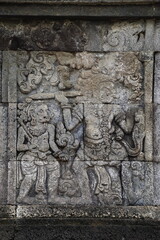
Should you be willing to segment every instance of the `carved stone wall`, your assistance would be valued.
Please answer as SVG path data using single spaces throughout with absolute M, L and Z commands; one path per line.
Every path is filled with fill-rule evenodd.
M 120 240 L 135 239 L 159 239 L 160 229 L 156 226 L 160 219 L 160 98 L 160 20 L 151 18 L 125 18 L 121 19 L 113 18 L 108 19 L 84 18 L 78 19 L 66 18 L 56 19 L 44 17 L 42 13 L 43 18 L 33 19 L 26 18 L 2 19 L 0 23 L 0 132 L 1 136 L 0 147 L 0 208 L 0 240 L 53 239 L 116 239 Z M 150 226 L 140 227 L 143 237 L 136 226 L 137 222 L 143 225 L 143 221 Z M 154 222 L 156 227 L 153 235 L 149 228 Z M 23 228 L 29 225 L 24 234 Z M 46 233 L 44 226 L 48 229 Z
M 152 93 L 148 93 L 153 82 L 148 73 L 153 63 L 153 57 L 152 53 L 126 52 L 95 53 L 83 51 L 73 53 L 69 52 L 23 51 L 3 51 L 2 56 L 2 97 L 2 102 L 8 102 L 8 109 L 4 109 L 4 115 L 8 113 L 7 133 L 5 132 L 7 140 L 3 155 L 7 154 L 8 162 L 8 191 L 6 203 L 11 204 L 56 204 L 60 206 L 64 204 L 74 205 L 96 205 L 100 206 L 117 205 L 154 205 L 153 154 L 153 141 L 152 132 L 153 120 L 151 116 L 153 109 L 150 101 Z

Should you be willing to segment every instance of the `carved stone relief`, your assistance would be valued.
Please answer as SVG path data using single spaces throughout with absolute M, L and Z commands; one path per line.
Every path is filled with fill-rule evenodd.
M 123 191 L 124 203 L 126 205 L 149 205 L 153 204 L 153 195 L 154 191 L 153 186 L 153 167 L 151 163 L 148 163 L 140 161 L 127 161 L 122 163 L 122 184 L 124 192 Z
M 138 53 L 119 53 L 99 54 L 83 52 L 74 54 L 72 53 L 61 52 L 49 53 L 38 53 L 32 52 L 29 54 L 24 54 L 22 51 L 18 56 L 19 61 L 18 72 L 18 83 L 21 93 L 27 94 L 32 91 L 35 93 L 41 92 L 42 93 L 49 93 L 57 91 L 66 91 L 66 94 L 72 94 L 78 102 L 109 103 L 123 104 L 130 103 L 143 103 L 144 90 L 143 83 L 143 66 Z M 67 93 L 69 89 L 76 91 L 78 93 Z
M 145 25 L 144 21 L 134 22 L 129 23 L 124 21 L 125 22 L 115 23 L 108 29 L 107 30 L 105 35 L 104 33 L 104 39 L 103 50 L 106 51 L 112 50 L 113 51 L 124 51 L 132 49 L 133 50 L 138 51 L 142 49 L 144 44 L 145 38 Z
M 61 105 L 58 105 L 58 102 L 63 99 L 67 101 L 64 96 L 56 96 L 57 101 L 52 101 L 49 105 L 49 101 L 44 100 L 42 101 L 35 101 L 31 99 L 27 99 L 27 103 L 18 103 L 18 122 L 19 122 L 17 146 L 18 154 L 17 160 L 19 161 L 19 189 L 18 202 L 29 203 L 42 203 L 46 200 L 51 203 L 65 203 L 64 200 L 68 203 L 74 203 L 75 199 L 82 197 L 83 190 L 81 190 L 78 177 L 74 168 L 74 164 L 78 164 L 76 160 L 77 155 L 83 140 L 83 127 L 82 123 L 83 117 L 83 105 L 78 105 L 72 106 L 66 102 L 65 104 L 61 102 Z M 29 195 L 34 195 L 34 197 L 29 197 Z M 32 189 L 34 183 L 35 181 L 34 189 Z
M 134 106 L 126 107 L 118 105 L 92 104 L 86 104 L 84 109 L 85 115 L 84 151 L 85 161 L 88 169 L 88 173 L 92 172 L 92 177 L 89 173 L 89 179 L 93 182 L 92 193 L 97 196 L 99 202 L 104 205 L 107 204 L 122 204 L 122 200 L 121 171 L 121 162 L 130 160 L 130 161 L 138 159 L 140 161 L 144 160 L 144 156 L 143 143 L 145 136 L 145 121 L 143 109 L 139 106 Z
M 147 21 L 141 20 L 132 21 L 128 21 L 122 20 L 118 22 L 112 21 L 94 21 L 96 20 L 88 21 L 83 21 L 79 20 L 75 21 L 67 20 L 56 21 L 48 20 L 38 21 L 32 19 L 32 22 L 28 22 L 24 20 L 18 22 L 13 20 L 9 23 L 6 21 L 1 21 L 0 26 L 0 50 L 8 50 L 6 49 L 14 50 L 22 50 L 31 51 L 35 50 L 60 51 L 75 51 L 73 52 L 82 51 L 101 51 L 99 52 L 108 51 L 142 51 L 146 45 L 147 39 L 150 37 L 147 32 Z M 156 40 L 158 43 L 158 36 Z
M 146 101 L 145 94 L 146 89 L 144 72 L 146 71 L 144 61 L 141 54 L 132 52 L 120 53 L 102 53 L 80 52 L 75 53 L 63 52 L 12 52 L 4 53 L 5 58 L 14 64 L 14 74 L 9 73 L 17 82 L 17 88 L 13 97 L 7 76 L 3 86 L 4 90 L 9 88 L 7 99 L 14 99 L 11 114 L 16 117 L 11 131 L 17 131 L 17 137 L 9 141 L 10 156 L 16 162 L 17 182 L 16 200 L 18 204 L 53 204 L 62 205 L 66 204 L 77 205 L 140 205 L 151 204 L 152 197 L 147 201 L 145 195 L 153 192 L 152 186 L 144 195 L 145 187 L 153 182 L 152 163 L 147 165 L 150 160 L 146 151 L 146 146 L 152 145 L 151 131 L 146 131 L 147 124 L 152 124 Z M 136 180 L 134 164 L 144 170 L 143 177 Z M 130 185 L 125 185 L 125 173 Z M 139 200 L 140 190 L 144 196 Z M 134 194 L 136 199 L 131 199 Z M 7 71 L 4 65 L 3 70 Z

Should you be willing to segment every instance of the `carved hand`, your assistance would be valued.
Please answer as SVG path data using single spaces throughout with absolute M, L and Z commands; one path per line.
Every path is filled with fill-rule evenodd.
M 59 159 L 64 162 L 67 162 L 68 160 L 67 156 L 65 156 L 67 155 L 62 152 L 61 151 L 58 155 Z
M 34 148 L 35 150 L 37 146 L 34 144 L 28 144 L 28 148 L 31 152 Z

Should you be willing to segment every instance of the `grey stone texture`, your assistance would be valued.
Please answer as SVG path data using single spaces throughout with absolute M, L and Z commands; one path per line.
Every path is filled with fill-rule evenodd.
M 90 21 L 86 20 L 64 20 L 50 21 L 46 19 L 42 21 L 34 20 L 30 23 L 26 20 L 21 21 L 13 19 L 11 23 L 4 20 L 0 23 L 0 30 L 1 34 L 0 39 L 0 49 L 3 50 L 7 49 L 16 50 L 38 50 L 82 51 L 141 51 L 159 51 L 160 47 L 159 42 L 159 20 L 151 19 L 145 19 L 141 18 L 140 20 L 135 19 L 127 21 L 127 20 L 114 21 L 112 20 L 108 21 L 100 20 L 98 21 L 94 20 Z
M 35 3 L 56 4 L 54 3 L 67 4 L 65 3 L 70 4 L 78 3 L 82 4 L 80 3 L 96 4 L 94 3 L 99 4 L 103 4 L 101 3 L 107 4 L 124 3 L 122 4 L 129 3 L 133 4 L 136 3 L 140 3 L 138 4 L 143 3 L 143 4 L 148 3 L 155 3 L 159 1 L 157 0 L 100 0 L 102 1 L 96 0 L 46 0 L 48 1 L 44 0 L 1 0 L 1 2 L 14 3 L 12 2 L 21 3 Z
M 3 91 L 2 102 L 8 104 L 7 127 L 7 140 L 6 144 L 8 161 L 8 187 L 7 204 L 28 204 L 89 205 L 101 206 L 116 205 L 152 205 L 154 196 L 153 175 L 153 129 L 152 91 L 153 78 L 150 70 L 153 66 L 153 54 L 149 52 L 126 52 L 96 53 L 84 51 L 74 53 L 70 52 L 36 51 L 3 51 L 4 60 L 2 67 L 2 87 Z
M 132 239 L 158 239 L 160 234 L 157 224 L 160 220 L 160 133 L 160 105 L 160 67 L 159 20 L 153 16 L 158 16 L 157 10 L 160 4 L 154 9 L 156 1 L 135 1 L 144 4 L 142 12 L 150 6 L 155 15 L 145 18 L 124 18 L 102 18 L 114 7 L 113 3 L 120 4 L 118 10 L 123 6 L 128 15 L 132 6 L 133 11 L 139 7 L 130 0 L 122 1 L 77 1 L 47 1 L 45 6 L 42 1 L 35 1 L 29 4 L 30 1 L 18 1 L 8 2 L 8 13 L 5 9 L 8 1 L 3 0 L 1 15 L 14 15 L 14 10 L 17 5 L 17 16 L 25 14 L 22 6 L 26 6 L 26 16 L 40 14 L 48 16 L 54 11 L 53 18 L 24 19 L 3 19 L 0 23 L 0 133 L 0 240 L 51 239 L 117 239 L 121 240 Z M 64 17 L 79 14 L 78 19 Z M 82 18 L 89 7 L 88 17 Z M 111 13 L 116 14 L 118 4 Z M 63 18 L 54 18 L 56 16 L 61 17 L 64 8 Z M 93 13 L 97 3 L 97 11 Z M 99 19 L 101 8 L 103 13 Z M 44 11 L 45 7 L 52 10 Z M 145 11 L 146 16 L 151 12 Z M 13 10 L 9 13 L 11 5 Z M 36 5 L 38 10 L 34 13 Z M 79 12 L 72 11 L 77 8 Z M 139 14 L 138 10 L 134 16 Z

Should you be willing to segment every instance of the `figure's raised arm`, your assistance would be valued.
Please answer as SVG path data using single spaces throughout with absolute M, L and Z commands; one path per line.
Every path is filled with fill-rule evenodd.
M 67 130 L 71 130 L 75 128 L 82 120 L 83 119 L 83 115 L 79 106 L 77 105 L 73 110 L 69 104 L 66 105 L 62 105 L 63 115 L 64 123 Z

